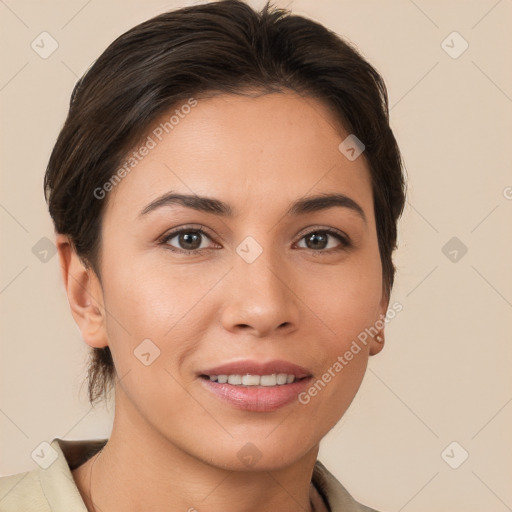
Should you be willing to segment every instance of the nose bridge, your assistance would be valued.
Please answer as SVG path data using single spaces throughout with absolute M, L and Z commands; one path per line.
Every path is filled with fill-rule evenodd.
M 289 326 L 297 323 L 298 315 L 298 305 L 294 294 L 291 289 L 290 277 L 287 272 L 282 253 L 271 245 L 272 232 L 245 238 L 236 248 L 233 259 L 233 266 L 231 274 L 228 304 L 224 311 L 225 328 L 231 329 L 239 325 L 243 325 L 251 327 L 261 335 L 284 324 Z M 257 240 L 257 236 L 262 243 Z
M 274 294 L 275 298 L 288 296 L 285 273 L 286 265 L 285 267 L 283 256 L 272 241 L 273 236 L 272 232 L 264 234 L 260 233 L 257 237 L 249 236 L 244 239 L 236 248 L 233 269 L 237 275 L 237 279 L 244 280 L 254 293 L 262 293 L 270 300 Z

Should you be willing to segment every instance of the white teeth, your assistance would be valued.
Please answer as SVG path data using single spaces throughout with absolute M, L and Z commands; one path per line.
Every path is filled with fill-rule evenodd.
M 256 375 L 244 375 L 242 378 L 242 384 L 246 386 L 252 386 L 259 385 L 260 383 L 260 376 Z
M 269 387 L 279 385 L 292 384 L 295 380 L 295 375 L 281 373 L 280 374 L 262 375 L 263 376 L 255 375 L 210 375 L 209 377 L 210 381 L 221 383 L 221 384 L 228 383 L 232 385 L 255 386 L 262 386 Z
M 275 374 L 271 375 L 264 375 L 260 377 L 260 385 L 265 386 L 275 386 L 277 383 L 277 379 Z
M 277 374 L 276 378 L 277 382 L 277 384 L 281 385 L 286 384 L 287 380 L 287 374 Z
M 228 383 L 234 385 L 241 385 L 242 383 L 242 376 L 240 375 L 229 375 L 228 378 Z

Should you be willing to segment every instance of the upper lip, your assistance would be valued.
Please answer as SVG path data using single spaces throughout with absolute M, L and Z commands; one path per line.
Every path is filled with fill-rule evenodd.
M 273 360 L 265 362 L 261 362 L 250 360 L 242 360 L 224 364 L 201 371 L 200 374 L 209 376 L 214 375 L 259 375 L 284 374 L 294 375 L 298 379 L 310 376 L 311 374 L 308 370 L 300 366 L 284 360 Z

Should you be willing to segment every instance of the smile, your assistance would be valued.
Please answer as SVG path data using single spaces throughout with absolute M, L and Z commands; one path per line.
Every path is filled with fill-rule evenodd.
M 313 377 L 310 371 L 303 367 L 285 360 L 258 361 L 250 360 L 239 360 L 198 371 L 199 380 L 209 394 L 224 403 L 236 409 L 253 412 L 272 412 L 298 401 L 298 395 L 306 389 Z
M 213 382 L 217 382 L 224 385 L 226 383 L 237 386 L 261 386 L 268 387 L 284 385 L 293 383 L 295 380 L 295 375 L 283 373 L 278 374 L 258 375 L 241 375 L 237 374 L 231 375 L 216 375 L 202 376 L 209 379 Z

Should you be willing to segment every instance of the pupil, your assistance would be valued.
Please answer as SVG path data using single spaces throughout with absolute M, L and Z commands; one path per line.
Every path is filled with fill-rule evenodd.
M 307 239 L 308 242 L 313 242 L 313 247 L 311 248 L 318 248 L 318 239 L 322 239 L 319 244 L 324 248 L 327 241 L 326 238 L 327 238 L 325 234 L 321 234 L 313 233 Z
M 185 247 L 190 249 L 195 249 L 199 247 L 201 242 L 197 243 L 199 239 L 199 235 L 197 233 L 192 235 L 190 231 L 189 233 L 185 233 L 181 235 L 180 239 L 180 243 L 184 243 Z M 191 244 L 194 245 L 194 241 L 190 239 L 195 238 L 195 246 L 191 247 L 189 246 L 187 247 L 187 244 Z

